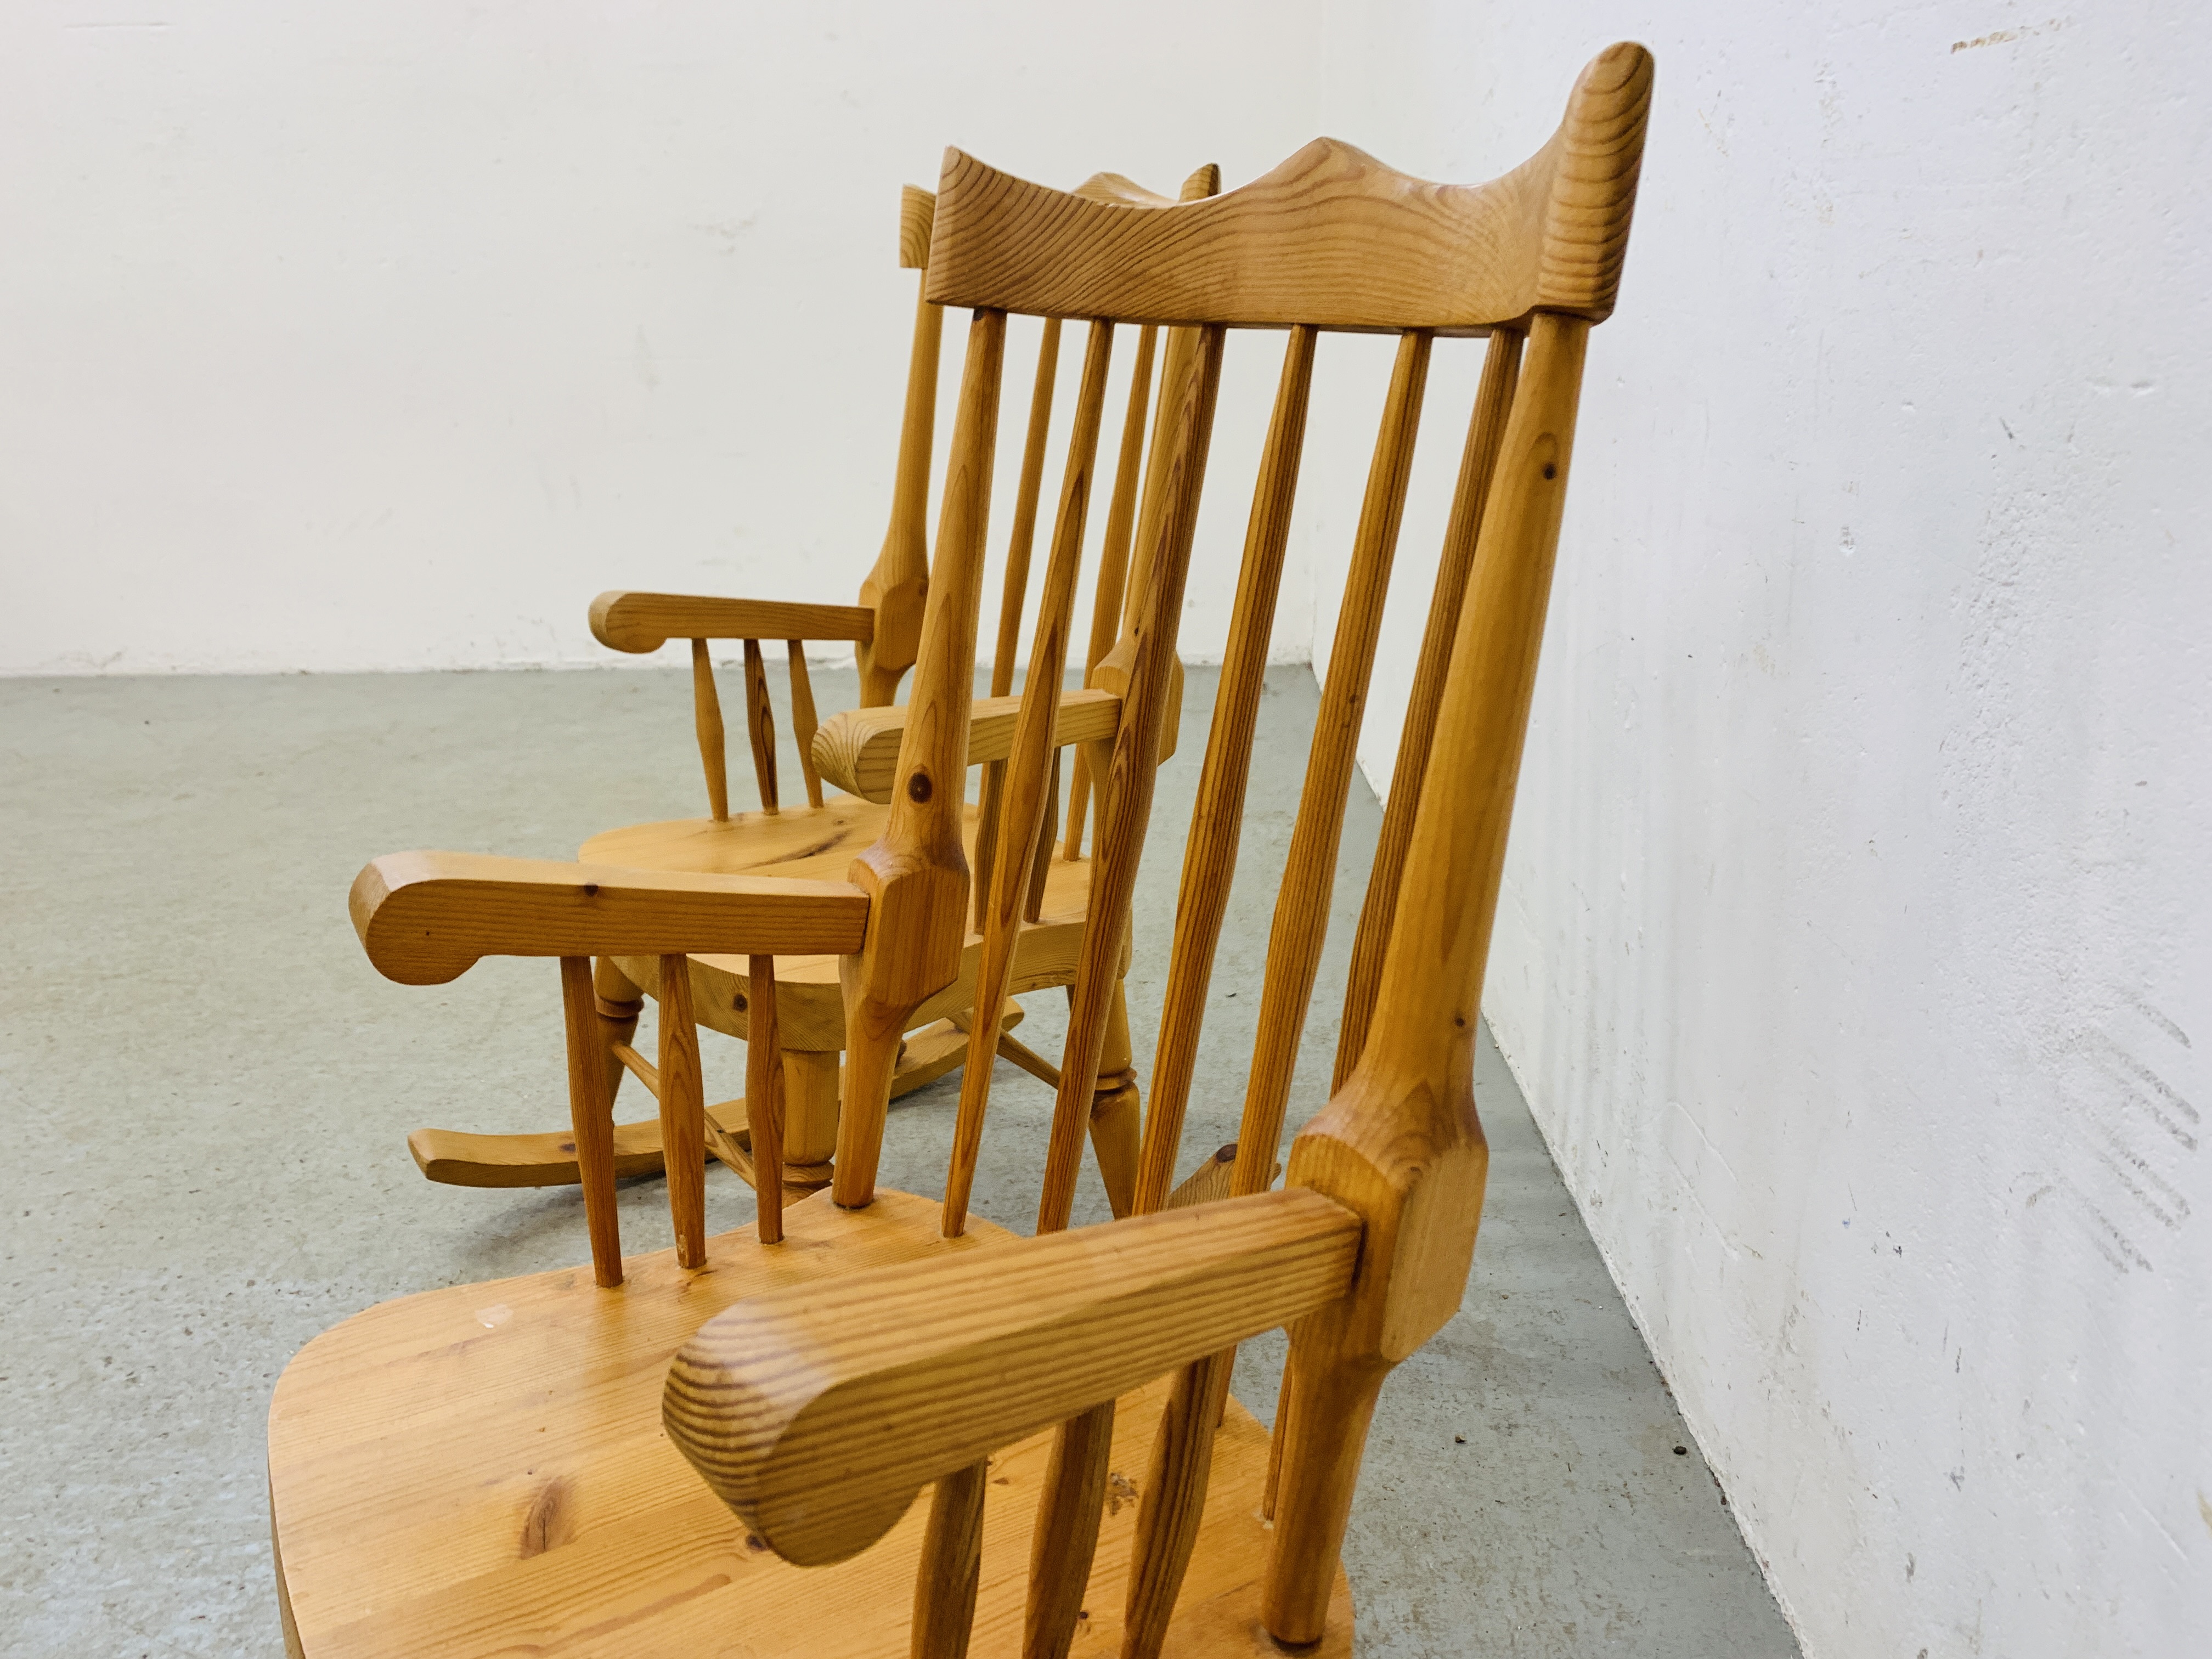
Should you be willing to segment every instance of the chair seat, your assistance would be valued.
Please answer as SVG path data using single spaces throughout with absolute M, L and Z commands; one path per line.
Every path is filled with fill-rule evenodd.
M 585 861 L 702 873 L 772 875 L 808 879 L 844 880 L 854 857 L 878 839 L 890 808 L 840 793 L 817 809 L 802 805 L 774 813 L 747 812 L 720 822 L 702 817 L 641 824 L 602 833 L 584 843 L 578 856 Z M 1039 922 L 1025 928 L 1018 944 L 1012 994 L 1072 981 L 1088 901 L 1091 866 L 1088 858 L 1070 862 L 1055 856 L 1049 864 Z M 836 956 L 779 956 L 777 964 L 779 1038 L 786 1049 L 823 1053 L 844 1048 L 844 1017 Z M 735 1038 L 745 1039 L 750 991 L 746 957 L 703 954 L 691 958 L 696 1016 L 699 1023 Z M 915 1010 L 909 1030 L 969 1011 L 981 953 L 981 935 L 969 936 L 958 981 Z M 657 958 L 618 958 L 622 971 L 649 994 L 658 996 Z M 972 864 L 979 812 L 969 805 L 963 836 Z
M 959 1241 L 942 1238 L 935 1201 L 884 1190 L 866 1211 L 841 1211 L 822 1194 L 786 1212 L 786 1243 L 763 1248 L 748 1231 L 712 1239 L 708 1268 L 686 1273 L 667 1251 L 629 1259 L 620 1289 L 597 1288 L 587 1266 L 424 1293 L 379 1304 L 315 1338 L 278 1379 L 270 1413 L 270 1498 L 288 1652 L 313 1659 L 490 1655 L 903 1656 L 927 1503 L 916 1503 L 888 1538 L 852 1561 L 818 1570 L 789 1566 L 757 1543 L 677 1453 L 660 1430 L 659 1398 L 670 1358 L 696 1327 L 742 1297 L 862 1267 L 992 1248 L 1012 1236 L 981 1220 Z M 1241 1656 L 1278 1652 L 1256 1624 L 1267 1532 L 1258 1513 L 1269 1455 L 1267 1431 L 1232 1399 L 1214 1450 L 1207 1507 L 1166 1652 Z M 972 1655 L 1018 1653 L 1030 1529 L 1049 1449 L 1046 1433 L 994 1457 Z M 1077 1652 L 1115 1652 L 1139 1486 L 1168 1385 L 1164 1378 L 1120 1402 L 1108 1502 Z M 1351 1652 L 1351 1599 L 1340 1570 L 1328 1636 L 1314 1652 Z

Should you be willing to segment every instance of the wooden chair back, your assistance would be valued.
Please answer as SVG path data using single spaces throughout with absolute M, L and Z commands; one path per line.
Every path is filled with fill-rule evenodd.
M 603 644 L 630 653 L 656 651 L 674 636 L 690 640 L 696 732 L 713 821 L 729 818 L 726 729 L 709 649 L 710 640 L 742 641 L 746 732 L 759 802 L 768 813 L 780 810 L 776 737 L 763 647 L 781 641 L 787 662 L 793 732 L 808 805 L 823 806 L 823 773 L 815 749 L 820 723 L 803 648 L 808 640 L 850 641 L 860 669 L 860 708 L 889 708 L 917 651 L 930 574 L 926 513 L 932 463 L 944 312 L 927 295 L 927 268 L 936 198 L 910 185 L 901 194 L 900 266 L 920 271 L 889 526 L 878 556 L 852 606 L 706 599 L 618 590 L 601 594 L 592 608 L 592 629 Z M 1018 641 L 1059 356 L 1061 319 L 1045 319 L 1006 568 L 993 679 L 994 698 L 1006 696 Z M 1096 669 L 1119 637 L 1152 377 L 1154 329 L 1146 328 L 1133 374 L 1092 617 L 1092 643 L 1085 667 Z M 1114 173 L 1098 173 L 1071 192 L 1080 199 L 1130 206 L 1164 206 L 1168 200 Z M 1206 163 L 1185 180 L 1179 200 L 1194 200 L 1218 192 L 1218 167 Z M 986 775 L 983 848 L 993 846 L 998 768 Z M 1069 848 L 1081 843 L 1079 808 Z
M 1088 759 L 1097 798 L 1093 879 L 1034 1242 L 854 1279 L 836 1304 L 768 1295 L 709 1323 L 671 1371 L 665 1420 L 677 1443 L 770 1546 L 795 1561 L 842 1559 L 880 1535 L 923 1484 L 936 1483 L 915 1611 L 915 1653 L 964 1651 L 989 1452 L 1056 1421 L 1062 1425 L 1033 1547 L 1029 1651 L 1066 1653 L 1089 1573 L 1115 1396 L 1181 1364 L 1144 1488 L 1123 1652 L 1158 1653 L 1192 1549 L 1235 1342 L 1278 1323 L 1291 1324 L 1263 1620 L 1279 1643 L 1319 1641 L 1370 1413 L 1382 1378 L 1457 1310 L 1471 1262 L 1487 1163 L 1472 1088 L 1480 996 L 1567 480 L 1588 331 L 1612 313 L 1631 221 L 1653 77 L 1650 54 L 1620 44 L 1587 66 L 1549 143 L 1489 185 L 1446 186 L 1409 179 L 1346 144 L 1320 139 L 1255 183 L 1212 199 L 1142 210 L 1079 199 L 947 152 L 929 261 L 928 298 L 974 309 L 916 676 L 885 836 L 854 868 L 871 902 L 867 939 L 847 966 L 848 1102 L 834 1196 L 850 1207 L 872 1198 L 882 1091 L 902 1012 L 957 967 L 969 889 L 958 819 L 1006 323 L 1010 313 L 1089 319 L 1083 374 L 1017 726 L 998 786 L 1000 845 L 1034 850 L 1052 811 L 1052 732 L 1117 329 L 1172 331 L 1118 642 L 1091 665 L 1115 675 L 1123 718 Z M 1228 1200 L 1164 1215 L 1223 921 L 1306 424 L 1317 336 L 1331 331 L 1389 332 L 1398 339 L 1269 945 L 1257 1037 Z M 1227 331 L 1287 330 L 1282 370 L 1251 507 L 1231 632 L 1185 856 L 1144 1139 L 1138 1218 L 1064 1236 L 1110 988 L 1118 975 L 1162 735 Z M 1286 1191 L 1267 1192 L 1326 927 L 1352 767 L 1397 543 L 1433 341 L 1488 337 L 1382 834 L 1358 927 L 1329 1105 L 1295 1138 Z M 1001 855 L 980 884 L 984 956 L 976 1004 L 989 1006 L 1024 918 L 1025 860 Z M 988 1043 L 979 1036 L 967 1068 L 942 1224 L 960 1234 L 991 1080 Z M 900 1434 L 858 1433 L 854 1415 L 896 1410 Z

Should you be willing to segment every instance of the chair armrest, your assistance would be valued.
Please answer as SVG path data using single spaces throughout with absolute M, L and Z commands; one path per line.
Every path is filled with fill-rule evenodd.
M 861 948 L 871 908 L 866 894 L 844 883 L 644 871 L 617 866 L 426 851 L 386 855 L 364 866 L 351 888 L 349 908 L 365 951 L 380 972 L 402 984 L 434 984 L 453 981 L 485 955 L 571 957 L 715 952 L 736 954 L 851 954 Z
M 924 1484 L 1194 1359 L 1314 1311 L 1347 1293 L 1358 1258 L 1362 1224 L 1351 1212 L 1310 1191 L 1291 1188 L 1006 1243 L 946 1246 L 960 1253 L 857 1273 L 743 1300 L 706 1323 L 673 1359 L 664 1394 L 663 1420 L 670 1437 L 717 1493 L 783 1559 L 810 1566 L 850 1559 L 894 1526 Z
M 832 718 L 818 728 L 811 755 L 824 781 L 879 805 L 888 803 L 896 781 L 898 756 L 907 716 L 905 704 L 850 710 Z M 1054 747 L 1112 738 L 1118 728 L 1122 699 L 1114 691 L 1093 689 L 1063 692 L 1053 736 Z M 1020 696 L 976 699 L 972 705 L 967 760 L 971 766 L 1009 757 L 1021 702 Z
M 670 639 L 762 639 L 833 640 L 867 642 L 873 638 L 875 612 L 866 607 L 611 591 L 593 600 L 590 614 L 591 630 L 602 644 L 629 653 L 656 651 Z

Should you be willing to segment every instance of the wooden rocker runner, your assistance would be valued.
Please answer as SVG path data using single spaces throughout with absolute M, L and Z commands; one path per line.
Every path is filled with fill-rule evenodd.
M 622 592 L 603 593 L 592 608 L 592 630 L 610 648 L 639 653 L 689 640 L 696 727 L 711 816 L 609 830 L 583 843 L 581 861 L 647 869 L 836 879 L 884 831 L 906 708 L 890 702 L 915 656 L 929 580 L 925 523 L 943 313 L 924 293 L 917 304 L 890 532 L 854 606 Z M 1058 1071 L 1011 1035 L 1023 1014 L 1011 995 L 1068 984 L 1086 908 L 1091 864 L 1080 857 L 1086 753 L 1110 746 L 1121 719 L 1121 671 L 1148 559 L 1158 489 L 1138 495 L 1156 343 L 1148 327 L 1138 348 L 1093 605 L 1087 688 L 1066 698 L 1056 742 L 1076 749 L 1075 803 L 1060 857 L 1048 857 L 1055 830 L 1041 832 L 1027 913 L 1030 921 L 995 1037 L 995 1051 L 1054 1087 Z M 776 963 L 785 1115 L 781 1177 L 786 1203 L 830 1184 L 837 1129 L 845 1023 L 835 955 L 802 953 Z M 961 825 L 970 861 L 988 872 L 997 852 L 1006 747 L 1016 720 L 1010 684 L 1028 581 L 1061 336 L 1060 320 L 1046 319 L 1033 392 L 993 667 L 992 699 L 977 705 L 969 760 L 988 766 L 981 801 Z M 493 1188 L 573 1184 L 582 1179 L 574 1130 L 499 1135 L 422 1127 L 408 1138 L 417 1166 L 434 1182 Z M 656 958 L 601 954 L 592 975 L 601 1080 L 571 1079 L 590 1097 L 574 1110 L 610 1111 L 626 1071 L 659 1098 L 660 1072 L 632 1042 L 646 996 L 665 996 Z M 1101 1168 L 1117 1213 L 1127 1212 L 1135 1176 L 1139 1102 L 1118 983 L 1092 1121 Z M 915 1011 L 892 1076 L 894 1097 L 929 1084 L 963 1062 L 973 1009 L 967 974 Z M 746 730 L 761 811 L 729 811 L 723 720 L 708 642 L 743 641 Z M 755 992 L 745 958 L 708 951 L 689 961 L 690 1004 L 697 1023 L 742 1040 L 750 1036 Z M 803 648 L 808 640 L 851 641 L 860 663 L 861 708 L 818 725 Z M 782 801 L 763 646 L 783 645 L 805 803 Z M 708 1148 L 752 1182 L 756 1162 L 742 1097 L 708 1107 Z M 613 1127 L 616 1178 L 659 1174 L 664 1164 L 663 1126 L 658 1116 Z M 909 185 L 902 200 L 901 264 L 926 268 L 935 198 Z M 1116 174 L 1099 173 L 1073 192 L 1085 200 L 1143 207 L 1169 203 Z M 1188 373 L 1191 341 L 1171 333 L 1164 380 Z M 1209 164 L 1184 183 L 1183 200 L 1217 192 L 1219 173 Z M 1161 759 L 1175 747 L 1170 719 Z
M 590 1023 L 589 956 L 837 954 L 848 1006 L 847 1102 L 833 1189 L 708 1241 L 696 1185 L 670 1183 L 677 1247 L 627 1261 L 595 1231 L 595 1267 L 434 1291 L 374 1307 L 309 1343 L 279 1380 L 270 1411 L 270 1482 L 286 1640 L 293 1655 L 1004 1656 L 1348 1654 L 1353 1610 L 1338 1557 L 1379 1388 L 1461 1305 L 1487 1171 L 1471 1082 L 1481 985 L 1565 492 L 1589 331 L 1611 312 L 1629 228 L 1653 73 L 1647 52 L 1624 44 L 1589 64 L 1546 148 L 1488 185 L 1430 185 L 1324 139 L 1249 185 L 1208 202 L 1133 210 L 1090 204 L 948 154 L 931 258 L 930 296 L 975 309 L 915 687 L 883 836 L 839 882 L 798 883 L 412 855 L 370 866 L 355 890 L 364 945 L 386 973 L 434 981 L 491 952 L 560 956 L 574 1032 Z M 1006 313 L 1093 317 L 1036 642 L 1006 763 L 1003 830 L 1015 847 L 1048 810 L 1050 735 L 1109 356 L 1126 324 L 1193 326 L 1194 371 L 1168 407 L 1162 527 L 1110 758 L 1036 1238 L 1018 1238 L 966 1212 L 990 1082 L 988 1030 L 972 1030 L 954 1158 L 942 1203 L 875 1187 L 884 1107 L 908 1018 L 958 974 L 969 893 L 953 781 L 967 764 L 969 686 Z M 1400 338 L 1271 942 L 1231 1197 L 1164 1208 L 1235 848 L 1319 333 L 1356 328 Z M 1288 329 L 1186 863 L 1133 1216 L 1075 1231 L 1066 1225 L 1143 829 L 1227 331 Z M 1334 871 L 1346 781 L 1434 341 L 1459 334 L 1488 338 L 1344 1011 L 1334 1097 L 1291 1144 L 1287 1188 L 1267 1189 Z M 976 1001 L 995 1006 L 1018 956 L 1029 872 L 1001 859 L 988 880 Z M 1291 1356 L 1273 1438 L 1226 1389 L 1236 1343 L 1287 1325 Z M 702 1132 L 680 992 L 661 1042 L 672 1150 Z M 775 1132 L 772 992 L 757 1007 L 750 1115 L 757 1143 Z

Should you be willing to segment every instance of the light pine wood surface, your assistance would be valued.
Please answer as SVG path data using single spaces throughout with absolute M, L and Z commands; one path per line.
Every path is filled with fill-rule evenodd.
M 1340 1558 L 1378 1389 L 1461 1306 L 1482 1211 L 1488 1156 L 1472 1091 L 1480 996 L 1558 542 L 1589 328 L 1611 310 L 1641 157 L 1651 60 L 1624 44 L 1584 70 L 1558 133 L 1528 163 L 1486 186 L 1424 185 L 1328 140 L 1226 198 L 1153 206 L 1043 191 L 951 153 L 928 254 L 927 297 L 975 304 L 908 702 L 879 833 L 811 903 L 820 930 L 859 901 L 859 936 L 815 951 L 836 964 L 846 1053 L 833 1187 L 785 1210 L 764 1202 L 760 1241 L 696 1268 L 613 1254 L 609 1065 L 581 1034 L 633 1018 L 632 999 L 598 994 L 586 951 L 612 957 L 611 993 L 669 980 L 663 1015 L 708 1017 L 649 871 L 612 886 L 519 871 L 371 869 L 356 906 L 371 954 L 411 967 L 501 948 L 562 956 L 577 1162 L 591 1221 L 594 1281 L 553 1275 L 386 1304 L 322 1339 L 507 1288 L 477 1319 L 494 1333 L 544 1285 L 580 1328 L 518 1382 L 444 1332 L 416 1347 L 441 1375 L 410 1396 L 390 1350 L 345 1357 L 337 1404 L 307 1405 L 319 1344 L 287 1370 L 272 1411 L 271 1500 L 290 1630 L 303 1647 L 334 1617 L 387 1641 L 402 1577 L 466 1570 L 463 1540 L 433 1540 L 518 1467 L 495 1425 L 573 1410 L 524 1476 L 608 1430 L 684 1460 L 765 1554 L 816 1569 L 818 1594 L 847 1566 L 887 1570 L 909 1653 L 956 1656 L 1006 1637 L 1038 1659 L 1101 1635 L 1101 1574 L 1119 1591 L 1120 1656 L 1331 1650 L 1350 1635 Z M 1066 1232 L 1075 1162 L 1086 1131 L 1133 1195 L 1140 1156 L 1122 976 L 1227 331 L 1295 326 L 1249 543 L 1255 608 L 1290 495 L 1313 334 L 1336 327 L 1400 332 L 1269 948 L 1253 1066 L 1226 1198 L 1206 1200 L 1208 1170 L 1158 1212 Z M 1081 744 L 1097 822 L 1035 1239 L 1013 1240 L 947 1210 L 925 1241 L 927 1206 L 875 1185 L 884 1117 L 904 1034 L 937 997 L 997 1011 L 1021 963 L 1022 843 L 1041 829 L 1060 701 L 1051 653 L 1066 649 L 1073 536 L 1057 536 L 1040 641 L 1048 671 L 1024 697 L 993 823 L 1008 839 L 984 915 L 983 972 L 969 971 L 970 693 L 1008 311 L 1092 316 L 1094 348 L 1122 323 L 1170 327 L 1115 641 L 1089 678 L 1120 699 L 1114 733 Z M 1395 550 L 1434 337 L 1504 329 L 1527 338 L 1494 351 L 1474 416 L 1413 719 L 1434 732 L 1408 829 L 1377 876 L 1398 891 L 1366 907 L 1382 945 L 1364 1036 L 1326 1108 L 1293 1140 L 1285 1188 L 1267 1191 L 1330 895 L 1351 764 Z M 441 1637 L 574 1648 L 721 1593 L 727 1571 L 675 1593 L 655 1576 L 655 1537 L 635 1529 L 620 1564 L 598 1572 L 580 1555 L 513 1597 L 488 1573 L 439 1610 Z M 763 935 L 805 908 L 708 888 L 677 906 L 738 931 L 758 1003 L 750 1137 L 768 1155 L 781 1055 L 781 969 Z M 869 1610 L 751 1580 L 741 1642 L 812 1652 L 864 1651 Z M 618 1506 L 555 1474 L 501 1530 L 525 1571 Z M 1237 1343 L 1279 1326 L 1291 1334 L 1276 1439 L 1250 1439 L 1226 1387 Z M 1041 1452 L 1017 1595 L 992 1559 L 993 1491 L 1030 1448 Z M 301 1482 L 279 1425 L 371 1424 L 380 1456 Z M 1234 842 L 1244 775 L 1213 755 L 1215 823 L 1192 840 L 1184 891 Z M 666 1363 L 659 1442 L 593 1395 L 637 1387 Z M 390 1579 L 374 1574 L 368 1513 L 426 1528 Z M 670 1099 L 692 1087 L 680 1042 L 651 1068 L 624 1042 L 610 1052 Z M 641 1316 L 665 1274 L 693 1291 L 688 1340 Z M 422 1452 L 439 1411 L 467 1425 L 420 1482 L 391 1437 Z M 821 1146 L 817 1073 L 791 1101 L 789 1139 Z M 1003 1031 L 968 1021 L 979 1101 Z M 341 1532 L 342 1592 L 300 1561 Z M 1092 360 L 1080 429 L 1096 447 L 1104 364 Z M 1233 706 L 1209 744 L 1249 748 L 1252 733 Z M 1130 1429 L 1146 1437 L 1142 1483 L 1118 1475 Z M 1122 1482 L 1139 1498 L 1127 1529 L 1112 1537 Z M 1195 951 L 1210 930 L 1201 909 L 1176 944 Z M 649 1502 L 695 1496 L 660 1473 Z M 1459 586 L 1449 650 L 1434 643 Z M 303 1508 L 343 1518 L 320 1534 Z
M 748 1230 L 711 1237 L 707 1272 L 681 1270 L 669 1250 L 629 1258 L 621 1290 L 600 1292 L 583 1268 L 457 1287 L 380 1304 L 317 1337 L 286 1369 L 270 1406 L 269 1486 L 291 1653 L 307 1659 L 487 1659 L 533 1650 L 612 1659 L 665 1659 L 666 1655 L 872 1659 L 908 1655 L 913 1589 L 928 1504 L 915 1504 L 874 1552 L 839 1566 L 802 1570 L 775 1558 L 690 1471 L 659 1426 L 659 1399 L 669 1360 L 703 1321 L 745 1297 L 884 1263 L 958 1259 L 1010 1237 L 980 1221 L 959 1241 L 940 1237 L 936 1203 L 884 1189 L 866 1211 L 842 1211 L 820 1196 L 787 1210 L 786 1243 L 764 1249 Z M 1267 1431 L 1233 1402 L 1218 1438 L 1206 1522 L 1170 1653 L 1249 1655 L 1268 1534 L 1256 1514 L 1267 1458 Z M 1039 1434 L 994 1454 L 987 1486 L 973 1656 L 1006 1659 L 1021 1653 L 1030 1536 L 1051 1437 Z M 1121 1401 L 1107 1464 L 1121 1479 L 1101 1519 L 1097 1565 L 1080 1604 L 1085 1651 L 1117 1650 L 1127 1554 L 1149 1445 L 1167 1390 L 1154 1383 Z M 1323 1656 L 1351 1653 L 1351 1597 L 1340 1581 Z

